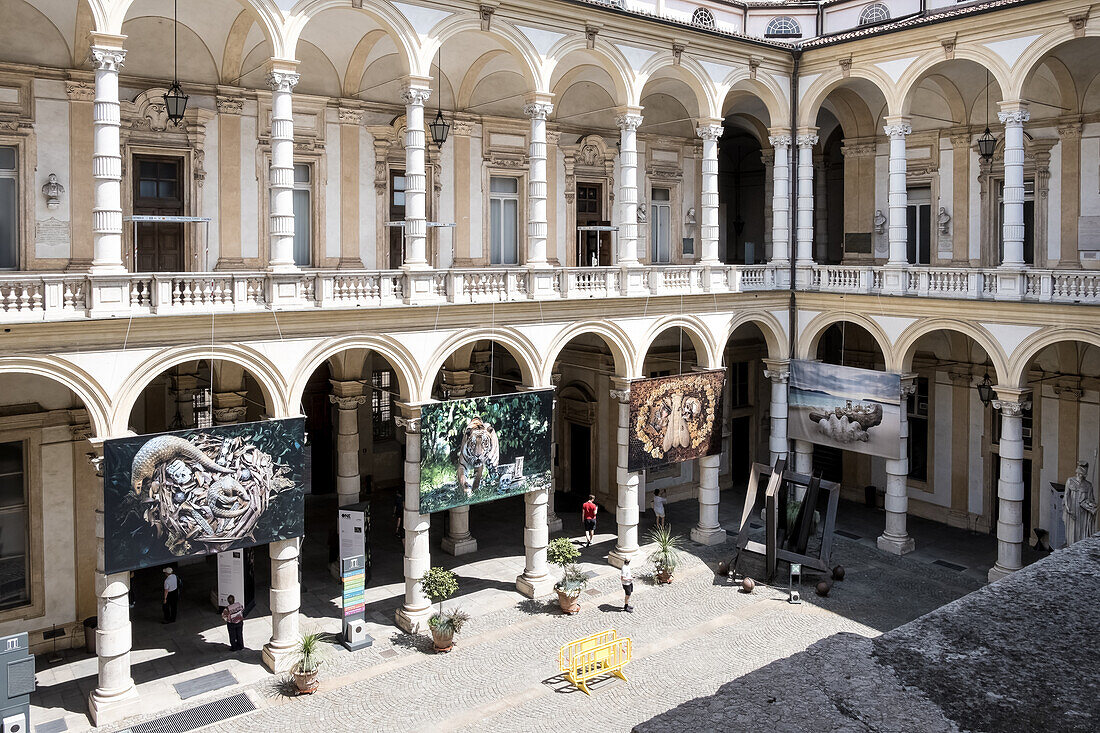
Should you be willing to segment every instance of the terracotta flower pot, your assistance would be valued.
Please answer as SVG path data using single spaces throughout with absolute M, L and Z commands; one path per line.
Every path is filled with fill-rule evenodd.
M 454 633 L 453 629 L 444 629 L 432 627 L 431 631 L 436 652 L 446 652 L 452 650 L 454 643 L 453 641 Z
M 299 693 L 311 693 L 317 690 L 318 684 L 317 678 L 318 676 L 318 671 L 314 670 L 310 672 L 302 672 L 295 668 L 292 673 L 295 685 Z
M 579 612 L 579 605 L 578 601 L 579 595 L 571 595 L 563 591 L 555 589 L 558 595 L 559 604 L 563 612 L 570 615 Z
M 657 584 L 668 584 L 672 582 L 673 574 L 671 570 L 662 567 L 658 567 L 655 573 L 655 577 Z

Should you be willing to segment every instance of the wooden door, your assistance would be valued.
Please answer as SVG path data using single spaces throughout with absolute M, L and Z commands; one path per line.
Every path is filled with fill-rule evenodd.
M 133 209 L 134 215 L 183 216 L 184 204 L 182 185 L 182 160 L 178 158 L 141 157 L 134 158 L 135 175 Z M 137 223 L 134 268 L 136 272 L 179 272 L 187 269 L 185 254 L 183 223 Z
M 391 170 L 390 178 L 387 222 L 404 221 L 405 215 L 405 199 L 406 179 L 404 170 Z M 403 227 L 388 227 L 389 235 L 389 256 L 388 265 L 389 269 L 399 269 L 403 263 L 404 243 L 404 236 L 405 232 Z
M 603 206 L 602 185 L 597 183 L 578 183 L 576 187 L 576 222 L 578 226 L 605 225 L 609 223 L 603 219 Z M 598 265 L 607 266 L 611 264 L 610 257 L 609 234 L 600 232 L 580 232 L 576 265 L 582 267 L 592 266 L 594 256 Z

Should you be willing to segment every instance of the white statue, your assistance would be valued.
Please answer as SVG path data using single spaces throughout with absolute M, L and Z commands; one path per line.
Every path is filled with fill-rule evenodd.
M 1063 509 L 1063 518 L 1065 526 L 1067 546 L 1072 544 L 1095 533 L 1097 505 L 1093 485 L 1085 477 L 1089 466 L 1086 462 L 1079 461 L 1074 475 L 1065 481 L 1065 489 Z

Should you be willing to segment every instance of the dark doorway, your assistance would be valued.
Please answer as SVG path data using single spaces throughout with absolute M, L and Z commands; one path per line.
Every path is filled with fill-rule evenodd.
M 746 415 L 732 418 L 730 428 L 730 470 L 733 481 L 736 485 L 748 480 L 751 471 L 752 461 L 752 446 L 751 433 L 752 415 Z
M 838 127 L 829 137 L 824 147 L 825 200 L 823 204 L 825 208 L 825 242 L 823 264 L 839 264 L 844 256 L 845 216 L 844 185 L 843 131 Z
M 137 215 L 172 216 L 183 216 L 184 204 L 182 186 L 182 162 L 180 158 L 134 157 L 136 176 L 134 188 L 133 213 Z M 180 272 L 186 269 L 184 250 L 183 225 L 179 223 L 137 223 L 134 270 L 138 272 Z
M 575 510 L 586 500 L 588 495 L 593 493 L 591 483 L 591 428 L 587 425 L 569 423 L 570 451 L 570 464 L 568 468 L 569 483 L 568 487 L 566 509 Z
M 930 265 L 931 193 L 931 189 L 928 187 L 910 188 L 907 193 L 907 263 L 919 265 Z
M 719 199 L 724 227 L 724 238 L 720 240 L 720 257 L 728 264 L 757 264 L 765 261 L 764 242 L 764 188 L 765 168 L 761 154 L 762 150 L 757 138 L 741 129 L 727 125 L 725 133 L 719 140 Z
M 576 183 L 576 226 L 607 226 L 611 222 L 604 220 L 602 185 L 598 183 Z M 599 266 L 608 266 L 612 264 L 611 257 L 610 232 L 579 232 L 576 256 L 576 265 L 582 267 L 591 266 L 594 262 Z
M 390 175 L 388 218 L 389 222 L 405 221 L 405 214 L 406 179 L 404 170 L 391 170 Z M 404 243 L 404 227 L 388 227 L 389 237 L 389 256 L 388 265 L 389 269 L 399 269 L 403 263 Z
M 326 364 L 314 372 L 303 393 L 303 408 L 306 419 L 305 427 L 311 451 L 311 494 L 328 494 L 335 493 L 335 453 L 333 445 L 333 424 L 332 405 L 329 399 L 331 391 L 329 380 L 330 374 Z

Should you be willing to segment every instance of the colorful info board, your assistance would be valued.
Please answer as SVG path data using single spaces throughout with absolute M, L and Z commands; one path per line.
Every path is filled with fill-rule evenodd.
M 430 403 L 421 408 L 421 455 L 419 511 L 424 514 L 550 488 L 551 484 L 551 432 L 554 392 L 547 390 Z
M 105 441 L 104 448 L 104 491 L 105 573 L 109 574 L 166 564 L 185 558 L 243 548 L 304 535 L 304 495 L 309 488 L 303 418 L 292 418 L 137 436 Z

